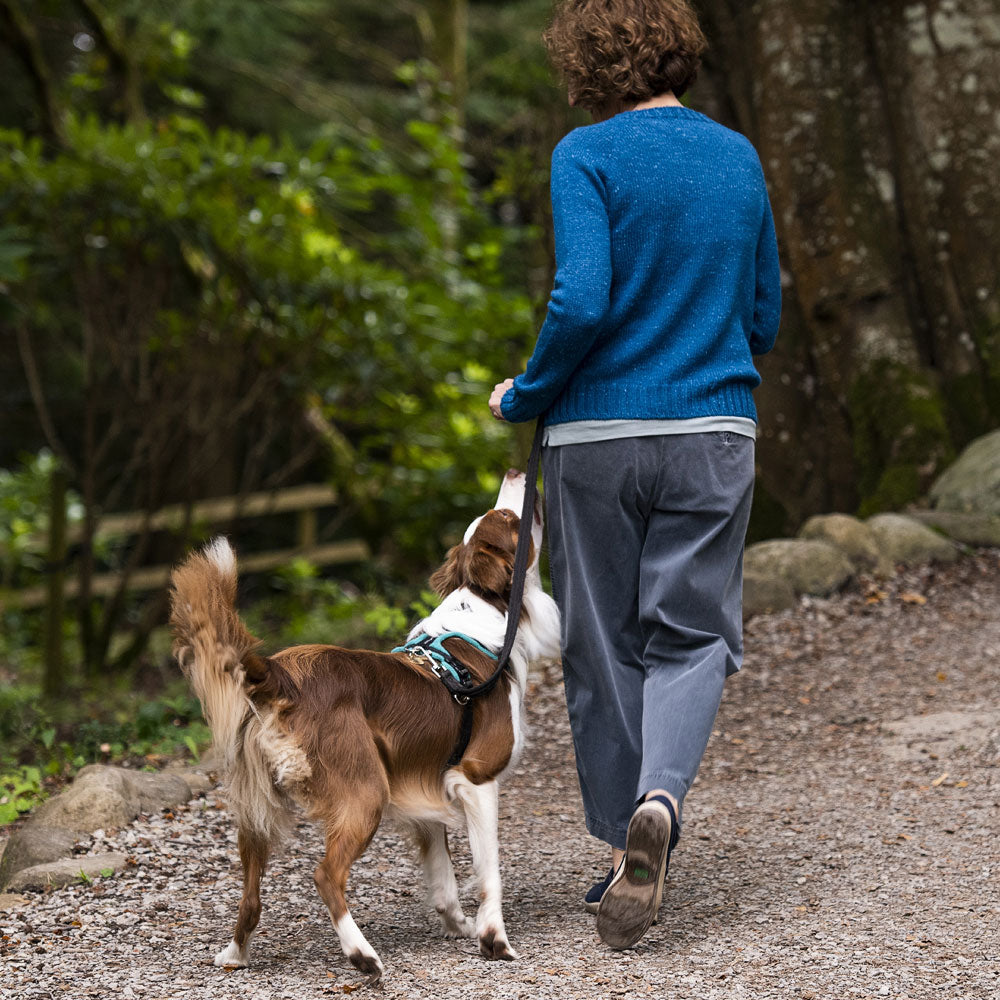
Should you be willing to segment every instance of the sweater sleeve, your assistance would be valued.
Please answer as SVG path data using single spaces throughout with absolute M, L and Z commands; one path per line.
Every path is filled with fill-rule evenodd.
M 556 274 L 545 320 L 525 372 L 516 379 L 501 401 L 501 410 L 506 420 L 522 423 L 543 414 L 557 398 L 575 369 L 593 345 L 609 308 L 612 271 L 611 267 L 610 224 L 604 197 L 604 182 L 595 169 L 564 139 L 555 149 L 552 159 L 551 188 L 556 258 Z
M 765 191 L 763 218 L 756 251 L 756 284 L 753 326 L 749 340 L 751 354 L 758 355 L 768 353 L 774 345 L 778 332 L 781 309 L 781 280 L 778 250 L 772 211 Z

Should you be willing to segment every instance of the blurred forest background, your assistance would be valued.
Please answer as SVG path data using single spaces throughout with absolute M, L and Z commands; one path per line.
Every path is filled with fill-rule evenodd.
M 559 137 L 589 119 L 569 109 L 540 45 L 547 0 L 0 0 L 0 770 L 8 775 L 0 822 L 12 818 L 52 778 L 87 760 L 198 753 L 206 735 L 169 662 L 162 571 L 191 545 L 220 529 L 259 561 L 245 588 L 250 620 L 271 641 L 373 642 L 400 633 L 428 599 L 420 584 L 458 532 L 488 501 L 505 466 L 523 460 L 526 432 L 494 423 L 485 404 L 493 382 L 521 371 L 542 318 L 553 271 L 548 198 L 548 158 Z M 813 512 L 894 510 L 917 498 L 963 443 L 1000 423 L 1000 19 L 996 0 L 699 0 L 711 51 L 688 103 L 752 139 L 768 176 L 782 256 L 785 308 L 778 348 L 761 363 L 759 478 L 752 537 L 786 535 Z

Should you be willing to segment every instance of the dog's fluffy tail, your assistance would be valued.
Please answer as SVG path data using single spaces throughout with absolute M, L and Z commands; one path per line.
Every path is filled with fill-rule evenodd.
M 172 572 L 171 621 L 175 636 L 173 651 L 202 705 L 228 785 L 227 803 L 240 828 L 276 847 L 292 826 L 292 800 L 285 785 L 308 777 L 309 768 L 302 752 L 276 724 L 272 707 L 265 703 L 259 710 L 248 696 L 246 681 L 257 682 L 268 674 L 267 664 L 253 652 L 260 643 L 246 628 L 236 612 L 237 574 L 236 556 L 226 539 L 218 537 Z
M 219 537 L 191 556 L 171 573 L 171 623 L 175 635 L 173 651 L 201 704 L 227 773 L 232 770 L 241 728 L 252 709 L 244 687 L 246 672 L 245 660 L 259 644 L 242 623 L 236 611 L 237 569 L 235 553 L 225 538 Z

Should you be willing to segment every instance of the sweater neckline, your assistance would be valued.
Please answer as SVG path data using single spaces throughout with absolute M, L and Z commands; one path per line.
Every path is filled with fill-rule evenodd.
M 705 118 L 702 113 L 685 106 L 664 105 L 645 108 L 637 108 L 620 112 L 613 117 L 620 117 L 636 115 L 650 115 L 672 117 Z

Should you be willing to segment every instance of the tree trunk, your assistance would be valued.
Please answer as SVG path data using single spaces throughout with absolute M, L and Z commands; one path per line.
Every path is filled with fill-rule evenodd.
M 426 40 L 429 45 L 432 60 L 438 68 L 443 78 L 452 88 L 452 96 L 459 127 L 463 126 L 464 108 L 468 86 L 467 62 L 469 17 L 468 0 L 429 0 L 427 7 L 430 24 L 429 36 Z
M 57 463 L 50 477 L 49 533 L 47 563 L 47 592 L 44 645 L 45 653 L 43 691 L 46 698 L 54 700 L 62 696 L 65 679 L 63 652 L 63 622 L 65 611 L 65 591 L 67 544 L 66 531 L 67 524 L 66 507 L 68 486 L 66 471 Z
M 815 511 L 897 508 L 920 495 L 956 448 L 1000 421 L 1000 23 L 996 0 L 886 0 L 878 5 L 848 0 L 764 0 L 748 5 L 732 0 L 703 0 L 700 6 L 713 49 L 692 101 L 754 141 L 768 179 L 782 254 L 785 302 L 779 345 L 762 363 L 759 513 L 771 513 L 760 533 L 786 532 Z

